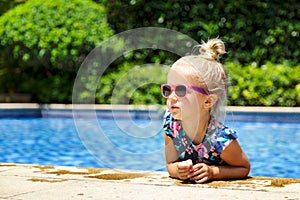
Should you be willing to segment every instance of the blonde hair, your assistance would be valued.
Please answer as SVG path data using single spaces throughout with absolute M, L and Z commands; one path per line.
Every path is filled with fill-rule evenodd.
M 225 43 L 220 39 L 217 38 L 213 39 L 209 39 L 206 43 L 202 41 L 202 44 L 195 47 L 199 49 L 198 55 L 192 55 L 183 57 L 173 64 L 174 67 L 178 63 L 184 63 L 183 67 L 190 66 L 185 69 L 189 71 L 189 75 L 193 81 L 196 86 L 203 87 L 208 90 L 212 94 L 217 95 L 218 99 L 214 106 L 211 109 L 211 113 L 216 119 L 221 120 L 225 120 L 225 107 L 227 96 L 227 91 L 229 83 L 227 75 L 222 65 L 219 61 L 220 56 L 226 53 L 225 48 Z

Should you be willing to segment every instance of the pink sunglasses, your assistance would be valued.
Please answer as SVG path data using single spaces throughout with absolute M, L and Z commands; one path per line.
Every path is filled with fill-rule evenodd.
M 206 90 L 202 88 L 193 86 L 180 85 L 176 85 L 175 87 L 168 84 L 162 84 L 161 87 L 162 96 L 165 98 L 167 98 L 171 95 L 174 90 L 177 97 L 182 97 L 186 96 L 188 88 L 189 89 L 190 89 L 205 95 L 209 95 L 209 91 Z

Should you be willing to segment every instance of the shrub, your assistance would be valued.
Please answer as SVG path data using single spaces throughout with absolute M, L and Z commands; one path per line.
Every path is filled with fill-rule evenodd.
M 231 78 L 231 86 L 229 89 L 229 96 L 228 103 L 229 105 L 244 106 L 300 106 L 300 65 L 294 66 L 293 67 L 288 64 L 273 64 L 269 62 L 264 65 L 258 67 L 256 63 L 253 63 L 245 66 L 235 63 L 227 63 L 226 68 Z
M 0 16 L 7 11 L 12 8 L 19 4 L 21 4 L 25 2 L 27 0 L 1 0 L 0 3 Z
M 146 105 L 161 104 L 165 104 L 165 99 L 162 98 L 160 90 L 160 85 L 165 83 L 167 74 L 169 67 L 164 65 L 153 64 L 149 64 L 145 66 L 140 66 L 133 63 L 128 63 L 124 62 L 118 70 L 107 74 L 102 77 L 99 81 L 99 86 L 96 93 L 96 102 L 105 104 L 109 103 L 118 104 L 142 104 Z
M 231 85 L 229 89 L 228 101 L 228 105 L 235 106 L 300 106 L 300 65 L 296 66 L 292 66 L 288 64 L 277 64 L 267 63 L 259 67 L 254 63 L 244 66 L 240 64 L 231 62 L 224 65 L 230 76 L 231 81 Z M 99 86 L 96 95 L 96 103 L 146 104 L 165 104 L 165 99 L 161 97 L 160 88 L 160 84 L 166 82 L 166 77 L 169 67 L 162 67 L 158 65 L 150 66 L 137 66 L 133 63 L 124 63 L 119 70 L 105 75 L 99 81 Z
M 228 48 L 227 62 L 237 60 L 241 63 L 249 63 L 255 61 L 260 65 L 269 61 L 276 63 L 283 63 L 283 61 L 289 60 L 299 64 L 300 49 L 299 51 L 300 41 L 300 5 L 297 0 L 283 1 L 250 1 L 242 0 L 238 1 L 226 0 L 222 1 L 200 0 L 194 0 L 176 1 L 170 0 L 164 1 L 154 0 L 150 1 L 142 0 L 127 0 L 121 1 L 99 0 L 94 0 L 104 2 L 108 10 L 108 20 L 116 32 L 121 32 L 130 29 L 140 27 L 156 26 L 173 29 L 188 35 L 197 41 L 206 40 L 209 38 L 219 36 L 223 38 Z
M 104 7 L 89 0 L 84 1 L 78 0 L 69 1 L 65 0 L 39 1 L 41 0 L 28 0 L 27 2 L 10 10 L 0 17 L 0 83 L 0 91 L 7 93 L 21 92 L 32 93 L 35 101 L 43 103 L 56 102 L 70 102 L 73 83 L 78 68 L 89 52 L 102 41 L 113 34 L 106 21 L 106 12 Z M 10 77 L 14 77 L 13 82 Z

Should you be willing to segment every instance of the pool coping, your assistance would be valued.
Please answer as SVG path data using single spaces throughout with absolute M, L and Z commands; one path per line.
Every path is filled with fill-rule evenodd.
M 103 168 L 91 168 L 56 166 L 47 166 L 5 163 L 0 163 L 0 198 L 5 199 L 104 199 L 184 199 L 197 197 L 197 199 L 295 199 L 299 199 L 300 193 L 300 179 L 275 178 L 263 177 L 251 177 L 241 180 L 226 180 L 214 181 L 203 184 L 197 184 L 176 179 L 170 178 L 166 172 L 123 170 Z
M 96 117 L 115 118 L 117 117 L 122 118 L 148 118 L 157 119 L 162 118 L 166 106 L 156 105 L 123 105 L 101 104 L 48 104 L 26 103 L 0 103 L 0 118 L 9 117 L 91 117 L 98 116 Z M 300 123 L 300 107 L 258 107 L 226 106 L 227 119 L 235 121 L 256 121 L 293 122 Z
M 90 108 L 102 110 L 122 109 L 126 110 L 131 109 L 135 109 L 142 110 L 147 109 L 147 110 L 151 109 L 151 110 L 160 108 L 166 106 L 156 105 L 140 105 L 106 104 L 48 104 L 28 103 L 0 103 L 0 109 L 68 109 L 92 109 Z M 255 106 L 226 106 L 227 110 L 233 111 L 256 112 L 293 112 L 300 113 L 300 107 L 275 107 Z
M 0 103 L 0 109 L 55 109 L 74 110 L 72 109 L 79 110 L 93 109 L 98 110 L 155 110 L 160 109 L 166 107 L 159 105 L 133 105 L 111 104 L 49 104 L 27 103 Z M 262 112 L 275 113 L 273 112 L 280 113 L 300 113 L 300 107 L 274 107 L 254 106 L 226 106 L 226 111 L 239 112 Z

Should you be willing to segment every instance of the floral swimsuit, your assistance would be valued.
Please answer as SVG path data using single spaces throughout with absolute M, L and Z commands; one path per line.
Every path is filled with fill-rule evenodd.
M 175 148 L 178 153 L 180 161 L 191 159 L 193 162 L 193 164 L 200 163 L 204 163 L 208 165 L 222 165 L 226 164 L 220 157 L 221 152 L 229 145 L 231 141 L 237 139 L 236 132 L 230 129 L 219 122 L 212 116 L 205 136 L 201 144 L 195 145 L 192 141 L 185 133 L 181 125 L 181 121 L 174 119 L 172 115 L 169 110 L 167 110 L 164 117 L 164 130 L 167 136 L 171 138 L 173 141 Z

